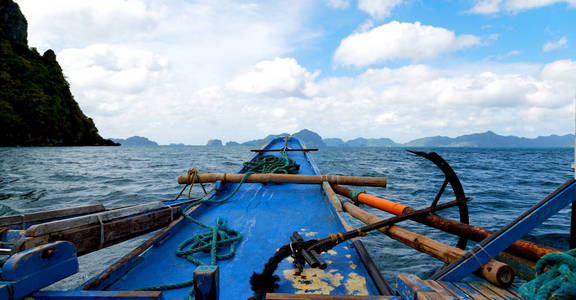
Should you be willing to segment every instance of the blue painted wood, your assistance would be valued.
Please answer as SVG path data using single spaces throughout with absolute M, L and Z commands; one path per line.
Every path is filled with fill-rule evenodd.
M 130 292 L 122 291 L 42 291 L 33 294 L 32 297 L 35 300 L 163 300 L 162 292 L 156 291 L 128 291 Z
M 459 259 L 453 262 L 440 273 L 435 275 L 432 279 L 446 281 L 460 281 L 484 264 L 504 250 L 531 230 L 571 203 L 576 200 L 576 183 L 571 180 L 542 201 L 500 230 L 479 243 Z
M 463 291 L 457 286 L 450 282 L 442 282 L 442 284 L 446 286 L 446 288 L 450 290 L 450 291 L 458 296 L 458 298 L 463 299 L 473 299 L 473 298 Z
M 240 231 L 243 237 L 236 247 L 236 254 L 232 259 L 219 261 L 220 291 L 220 299 L 245 299 L 253 295 L 249 282 L 250 276 L 255 272 L 261 272 L 266 262 L 279 247 L 290 242 L 291 232 L 298 231 L 306 239 L 325 237 L 329 234 L 346 230 L 338 214 L 324 195 L 321 185 L 244 183 L 236 195 L 226 202 L 217 205 L 203 204 L 191 215 L 207 225 L 214 225 L 218 217 L 226 217 L 229 221 L 229 227 Z M 192 279 L 195 266 L 184 259 L 176 256 L 175 251 L 179 243 L 197 233 L 202 233 L 206 230 L 184 219 L 181 227 L 174 231 L 160 244 L 137 255 L 137 262 L 126 268 L 121 262 L 103 273 L 110 273 L 104 284 L 98 281 L 98 287 L 110 290 L 132 290 L 144 287 L 183 282 Z M 346 295 L 359 293 L 354 288 L 354 282 L 366 281 L 365 292 L 372 295 L 378 294 L 359 257 L 349 243 L 345 242 L 322 256 L 328 263 L 327 270 L 311 270 L 318 275 L 296 280 L 292 277 L 298 273 L 296 268 L 288 259 L 281 262 L 275 274 L 280 277 L 278 293 L 317 292 Z M 319 175 L 317 167 L 305 152 L 288 152 L 289 157 L 295 160 L 300 166 L 300 174 Z M 219 184 L 215 200 L 224 198 L 236 187 L 236 183 Z M 189 288 L 163 291 L 165 299 L 183 299 Z M 280 138 L 272 141 L 265 149 L 277 149 L 284 146 L 284 140 Z M 302 148 L 301 142 L 293 138 L 288 141 L 288 148 Z M 202 253 L 196 257 L 209 263 L 209 254 Z M 319 280 L 317 285 L 307 284 L 319 276 L 324 276 L 324 280 Z M 265 152 L 257 155 L 282 155 L 277 152 Z
M 31 293 L 78 272 L 78 263 L 75 246 L 68 242 L 58 241 L 27 250 L 13 255 L 7 260 L 3 266 L 1 275 L 3 282 L 0 282 L 0 299 L 19 299 Z
M 198 266 L 194 272 L 194 290 L 195 300 L 219 300 L 219 285 L 218 266 Z
M 88 285 L 92 285 L 91 290 L 106 290 L 123 275 L 136 265 L 142 261 L 141 256 L 145 254 L 149 250 L 154 247 L 160 246 L 170 236 L 179 230 L 181 226 L 184 226 L 184 222 L 180 221 L 170 227 L 164 232 L 150 242 L 147 246 L 142 244 L 137 248 L 135 249 L 125 257 L 113 264 L 105 270 L 90 280 L 79 286 L 76 290 L 86 290 Z

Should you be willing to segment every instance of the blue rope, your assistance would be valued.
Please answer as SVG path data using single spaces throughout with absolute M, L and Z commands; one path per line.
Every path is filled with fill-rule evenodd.
M 557 252 L 545 255 L 536 263 L 536 278 L 531 281 L 524 284 L 519 288 L 519 292 L 524 299 L 529 300 L 545 300 L 550 299 L 561 300 L 576 299 L 576 248 L 564 253 Z M 542 273 L 546 267 L 550 267 L 546 272 Z

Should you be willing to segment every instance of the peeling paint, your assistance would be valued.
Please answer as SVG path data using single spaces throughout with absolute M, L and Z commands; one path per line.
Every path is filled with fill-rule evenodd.
M 292 282 L 292 287 L 298 290 L 294 294 L 329 294 L 336 288 L 342 285 L 342 281 L 344 278 L 336 269 L 332 269 L 327 272 L 325 270 L 315 269 L 305 269 L 301 272 L 296 269 L 288 269 L 283 271 L 283 275 L 287 280 Z
M 346 256 L 346 258 L 350 259 L 351 257 L 351 255 L 349 254 L 344 255 Z
M 350 262 L 350 268 L 355 270 L 357 267 L 357 265 L 352 262 Z
M 313 237 L 317 235 L 319 233 L 317 232 L 304 232 L 306 233 L 302 233 L 307 237 Z
M 331 255 L 337 255 L 337 252 L 333 250 L 328 250 L 327 253 Z
M 366 283 L 366 278 L 357 274 L 358 273 L 350 273 L 348 278 L 345 283 L 345 287 L 349 295 L 368 295 L 368 293 Z

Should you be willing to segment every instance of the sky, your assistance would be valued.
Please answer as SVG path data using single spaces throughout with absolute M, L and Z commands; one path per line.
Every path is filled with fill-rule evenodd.
M 227 0 L 16 0 L 28 21 L 28 44 L 42 52 L 53 48 L 80 108 L 93 120 L 104 138 L 125 138 L 136 135 L 144 136 L 161 144 L 180 143 L 200 145 L 211 139 L 242 142 L 271 134 L 292 133 L 307 128 L 326 138 L 390 138 L 397 142 L 438 135 L 451 137 L 490 130 L 499 134 L 532 137 L 554 134 L 563 135 L 574 131 L 574 104 L 576 92 L 576 0 L 321 0 L 259 1 Z

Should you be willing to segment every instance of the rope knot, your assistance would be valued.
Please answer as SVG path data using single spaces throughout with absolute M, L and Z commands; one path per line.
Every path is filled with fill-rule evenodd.
M 365 190 L 361 190 L 355 189 L 350 191 L 350 197 L 355 205 L 358 206 L 359 204 L 358 196 L 363 193 L 367 193 L 366 192 Z

